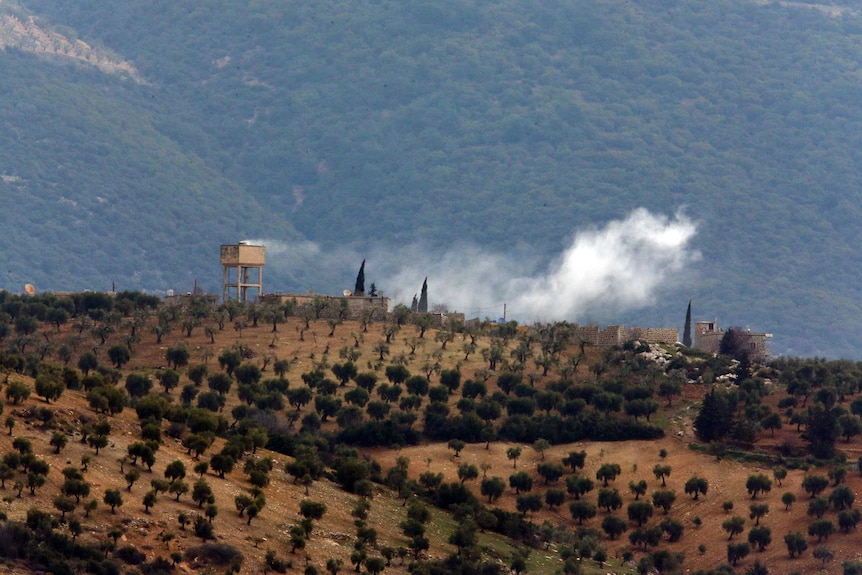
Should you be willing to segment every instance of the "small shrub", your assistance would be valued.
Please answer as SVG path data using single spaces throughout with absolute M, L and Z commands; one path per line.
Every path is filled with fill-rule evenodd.
M 604 564 L 607 559 L 606 552 L 601 548 L 597 550 L 593 555 L 593 559 L 600 565 Z
M 168 560 L 162 557 L 158 557 L 151 562 L 145 563 L 141 567 L 141 571 L 142 575 L 170 575 L 175 572 L 172 563 Z
M 291 562 L 278 558 L 274 550 L 267 550 L 265 557 L 265 564 L 268 569 L 276 572 L 277 573 L 286 573 L 288 569 L 293 567 Z
M 185 423 L 177 422 L 172 422 L 165 431 L 165 435 L 175 439 L 180 438 L 186 433 L 187 427 Z
M 144 562 L 146 558 L 145 554 L 133 546 L 124 546 L 115 551 L 114 555 L 125 563 L 131 565 L 138 565 Z
M 184 553 L 184 559 L 186 562 L 201 561 L 208 564 L 223 565 L 227 565 L 238 561 L 241 562 L 244 558 L 242 553 L 231 545 L 223 543 L 205 543 L 199 546 L 190 548 Z

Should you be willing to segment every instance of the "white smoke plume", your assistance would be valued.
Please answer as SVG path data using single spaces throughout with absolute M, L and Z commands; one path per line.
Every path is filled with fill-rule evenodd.
M 364 254 L 343 250 L 337 253 L 324 252 L 311 242 L 290 245 L 266 240 L 256 240 L 268 247 L 268 262 L 296 269 L 309 266 L 326 275 L 338 275 L 346 285 L 335 285 L 325 293 L 337 294 L 344 288 L 351 289 L 360 260 L 368 259 L 366 289 L 372 281 L 397 303 L 409 304 L 418 292 L 424 278 L 428 276 L 430 305 L 445 304 L 451 310 L 463 311 L 470 317 L 496 317 L 502 314 L 503 303 L 507 304 L 510 318 L 523 322 L 564 320 L 579 321 L 599 311 L 604 315 L 650 305 L 668 283 L 680 277 L 687 265 L 700 257 L 689 245 L 696 232 L 696 224 L 680 213 L 671 218 L 653 214 L 641 207 L 624 219 L 609 222 L 604 227 L 576 232 L 567 249 L 543 267 L 539 259 L 523 254 L 499 254 L 473 246 L 457 246 L 442 253 L 431 253 L 419 245 Z

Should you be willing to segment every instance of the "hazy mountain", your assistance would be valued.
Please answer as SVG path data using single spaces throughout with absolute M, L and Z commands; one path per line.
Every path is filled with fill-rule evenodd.
M 251 237 L 271 241 L 268 289 L 336 292 L 350 286 L 361 258 L 369 257 L 369 278 L 393 295 L 413 294 L 429 274 L 429 297 L 491 318 L 535 284 L 566 299 L 612 258 L 621 272 L 600 276 L 609 286 L 566 317 L 577 321 L 682 326 L 687 301 L 694 298 L 694 316 L 775 333 L 774 349 L 783 353 L 858 356 L 860 195 L 862 178 L 862 16 L 849 2 L 629 1 L 235 2 L 152 1 L 28 0 L 1 4 L 0 43 L 0 191 L 8 204 L 2 215 L 3 288 L 18 290 L 25 280 L 46 288 L 105 288 L 113 279 L 125 288 L 190 289 L 194 277 L 214 292 L 219 286 L 216 244 Z M 637 207 L 668 217 L 683 209 L 681 223 L 694 225 L 694 235 L 673 245 L 665 258 L 650 255 L 661 226 L 645 242 L 618 234 L 617 249 L 590 259 L 556 257 L 573 244 L 574 233 L 595 227 L 595 237 L 606 241 L 609 221 L 626 221 Z M 451 277 L 483 269 L 492 291 L 464 301 L 444 290 Z M 553 319 L 525 305 L 509 311 L 521 320 Z M 643 261 L 643 284 L 622 272 Z M 519 280 L 503 285 L 496 271 Z M 621 283 L 633 293 L 616 296 Z

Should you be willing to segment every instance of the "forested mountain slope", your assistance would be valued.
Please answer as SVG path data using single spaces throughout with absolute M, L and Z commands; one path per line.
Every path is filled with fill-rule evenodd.
M 219 281 L 214 245 L 248 236 L 291 242 L 301 235 L 329 251 L 391 253 L 396 268 L 401 246 L 419 243 L 433 256 L 465 241 L 502 254 L 527 251 L 545 263 L 567 245 L 574 231 L 624 217 L 639 206 L 666 215 L 681 209 L 698 225 L 692 247 L 702 256 L 650 309 L 569 319 L 681 326 L 686 300 L 695 298 L 695 316 L 774 332 L 777 352 L 859 356 L 859 232 L 862 18 L 844 2 L 816 10 L 805 3 L 768 4 L 724 1 L 408 2 L 123 2 L 24 0 L 14 7 L 46 27 L 107 51 L 135 67 L 140 81 L 16 47 L 0 54 L 3 72 L 0 141 L 4 196 L 17 198 L 2 218 L 7 290 L 30 279 L 48 288 L 89 287 L 116 279 L 129 288 L 188 288 L 195 277 L 214 291 Z M 274 260 L 271 289 L 339 292 L 356 270 L 338 270 L 340 285 L 318 260 L 312 270 L 278 268 Z

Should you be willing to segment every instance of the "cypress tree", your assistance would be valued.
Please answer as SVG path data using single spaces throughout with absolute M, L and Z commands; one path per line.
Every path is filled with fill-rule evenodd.
M 698 438 L 704 442 L 719 441 L 729 435 L 733 426 L 733 420 L 734 408 L 726 394 L 712 389 L 704 398 L 701 408 L 694 421 L 695 432 Z
M 828 459 L 835 456 L 835 444 L 840 434 L 840 427 L 838 423 L 840 408 L 830 408 L 819 402 L 809 408 L 809 414 L 806 433 L 802 436 L 810 443 L 810 450 L 815 457 L 822 459 Z
M 428 313 L 428 305 L 427 282 L 427 276 L 423 283 L 418 304 L 418 313 Z
M 688 304 L 685 321 L 683 336 L 682 342 L 684 346 L 688 347 L 692 347 L 691 328 L 691 299 Z
M 412 301 L 411 307 L 411 311 L 413 312 L 417 312 L 419 304 L 418 303 L 418 299 L 416 294 L 414 294 Z
M 364 296 L 365 292 L 365 260 L 363 260 L 356 279 L 354 291 L 354 295 L 359 296 Z

